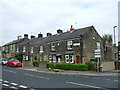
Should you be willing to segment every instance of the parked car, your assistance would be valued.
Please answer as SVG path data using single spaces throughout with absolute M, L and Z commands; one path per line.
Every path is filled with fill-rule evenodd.
M 18 60 L 14 59 L 10 59 L 7 64 L 7 66 L 18 67 L 22 67 L 24 65 Z
M 1 58 L 1 61 L 2 65 L 7 65 L 8 59 Z

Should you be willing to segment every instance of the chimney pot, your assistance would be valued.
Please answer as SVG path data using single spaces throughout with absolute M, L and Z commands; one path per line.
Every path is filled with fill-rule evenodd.
M 62 30 L 58 29 L 57 32 L 57 34 L 59 34 L 63 32 Z
M 35 36 L 31 35 L 31 39 L 35 38 Z
M 75 30 L 74 29 L 72 24 L 70 30 L 71 31 Z
M 47 36 L 52 36 L 52 34 L 51 33 L 47 33 Z
M 42 38 L 43 36 L 44 35 L 40 33 L 39 35 L 38 33 L 38 38 Z
M 28 34 L 24 34 L 24 38 L 28 38 Z

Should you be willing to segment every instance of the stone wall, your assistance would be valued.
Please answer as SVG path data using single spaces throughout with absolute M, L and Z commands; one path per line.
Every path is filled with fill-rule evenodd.
M 101 61 L 102 68 L 103 66 L 102 71 L 111 71 L 115 70 L 115 68 L 114 61 L 106 61 L 108 62 L 103 61 L 102 63 Z

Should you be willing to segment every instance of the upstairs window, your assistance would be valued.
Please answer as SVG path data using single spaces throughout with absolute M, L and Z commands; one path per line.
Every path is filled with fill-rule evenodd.
M 71 40 L 72 41 L 67 41 L 67 49 L 69 50 L 73 49 L 73 41 Z
M 55 51 L 55 43 L 51 43 L 51 51 Z
M 33 53 L 33 47 L 31 47 L 31 53 Z
M 17 52 L 19 52 L 19 47 L 17 47 Z
M 13 48 L 13 45 L 10 45 L 10 49 L 12 52 Z
M 27 47 L 23 46 L 23 52 L 26 52 L 26 48 Z
M 43 53 L 43 46 L 40 46 L 40 53 Z

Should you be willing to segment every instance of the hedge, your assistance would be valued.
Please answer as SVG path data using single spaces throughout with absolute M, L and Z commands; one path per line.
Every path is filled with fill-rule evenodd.
M 83 71 L 84 71 L 88 70 L 88 66 L 85 64 L 78 64 L 64 63 L 46 63 L 46 67 L 49 68 L 49 67 L 53 69 L 57 69 L 70 70 Z

